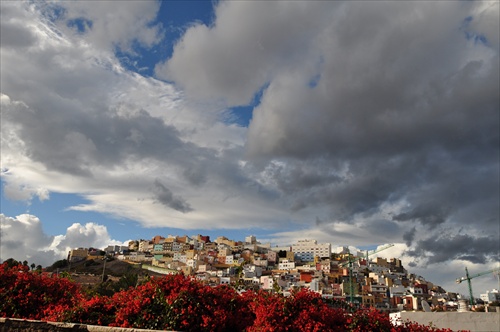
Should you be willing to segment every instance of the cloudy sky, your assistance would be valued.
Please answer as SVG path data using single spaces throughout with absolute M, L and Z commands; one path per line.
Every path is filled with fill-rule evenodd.
M 466 284 L 455 285 L 467 265 L 472 274 L 499 267 L 499 2 L 365 2 L 283 1 L 265 2 L 43 1 L 1 1 L 1 260 L 11 257 L 47 265 L 64 256 L 70 247 L 107 245 L 157 235 L 225 235 L 238 241 L 253 233 L 260 241 L 286 245 L 305 238 L 368 250 L 392 242 L 396 244 L 380 256 L 403 258 L 406 268 L 452 291 L 467 293 Z M 473 287 L 479 293 L 498 286 L 500 281 L 492 274 L 474 280 Z

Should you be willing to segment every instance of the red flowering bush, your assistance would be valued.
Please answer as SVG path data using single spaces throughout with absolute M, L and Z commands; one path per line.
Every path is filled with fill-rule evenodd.
M 356 332 L 373 331 L 391 331 L 393 327 L 390 321 L 388 314 L 381 313 L 381 312 L 373 308 L 369 308 L 365 309 L 360 309 L 356 311 L 349 315 L 346 323 L 346 327 L 348 331 Z
M 263 291 L 254 292 L 248 291 L 240 295 L 233 289 L 227 286 L 209 287 L 182 275 L 153 278 L 142 284 L 116 293 L 111 296 L 85 296 L 80 287 L 66 278 L 46 276 L 42 274 L 30 272 L 28 267 L 23 265 L 10 267 L 5 263 L 0 266 L 0 317 L 22 318 L 124 327 L 187 331 L 245 331 L 249 332 L 266 331 L 358 331 L 403 332 L 451 331 L 447 329 L 438 329 L 409 322 L 405 322 L 398 326 L 392 326 L 389 316 L 374 309 L 363 309 L 352 312 L 327 305 L 318 294 L 308 290 L 302 290 L 295 292 L 289 297 Z
M 111 299 L 116 309 L 114 321 L 108 325 L 112 326 L 157 329 L 166 329 L 186 331 L 235 331 L 242 330 L 252 321 L 247 318 L 252 316 L 245 309 L 244 300 L 232 288 L 221 286 L 213 288 L 205 286 L 198 282 L 182 275 L 175 275 L 151 280 L 140 286 L 116 293 Z
M 248 327 L 248 331 L 342 331 L 345 320 L 345 316 L 342 310 L 328 307 L 323 301 L 318 293 L 315 293 L 308 290 L 302 290 L 293 293 L 290 297 L 284 297 L 278 294 L 273 294 L 263 291 L 255 293 L 246 292 L 244 296 L 251 299 L 250 306 L 255 316 L 253 324 Z
M 51 315 L 46 316 L 43 320 L 66 322 L 81 323 L 95 325 L 106 326 L 114 322 L 115 316 L 116 308 L 112 301 L 107 296 L 95 296 L 90 298 L 82 299 L 72 307 L 59 311 L 53 311 Z
M 0 264 L 0 317 L 36 319 L 44 319 L 47 317 L 51 317 L 53 313 L 67 310 L 82 300 L 82 294 L 79 285 L 67 279 L 56 276 L 52 277 L 46 276 L 39 273 L 29 271 L 29 267 L 21 265 L 9 267 L 7 263 Z

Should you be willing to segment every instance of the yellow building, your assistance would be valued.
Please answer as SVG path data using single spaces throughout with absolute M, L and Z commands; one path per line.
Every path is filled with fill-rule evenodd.
M 68 259 L 71 262 L 79 261 L 87 259 L 88 253 L 88 249 L 86 248 L 76 248 L 78 249 L 73 249 L 69 252 Z

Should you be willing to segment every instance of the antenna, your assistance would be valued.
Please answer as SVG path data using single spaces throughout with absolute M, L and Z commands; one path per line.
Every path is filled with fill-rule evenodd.
M 424 312 L 430 312 L 432 311 L 428 302 L 424 300 L 422 300 L 421 303 L 422 307 Z

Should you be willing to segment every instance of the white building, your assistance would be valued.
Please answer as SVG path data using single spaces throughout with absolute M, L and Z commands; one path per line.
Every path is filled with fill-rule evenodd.
M 370 272 L 369 274 L 369 278 L 373 279 L 374 282 L 380 285 L 386 285 L 386 281 L 384 276 L 376 272 Z
M 139 243 L 138 247 L 138 251 L 143 252 L 149 251 L 148 250 L 148 246 L 149 248 L 150 241 L 145 240 L 141 240 Z
M 250 244 L 255 244 L 256 242 L 256 237 L 253 235 L 245 237 L 245 243 Z
M 232 265 L 234 262 L 234 257 L 233 255 L 229 255 L 225 257 L 225 264 Z
M 123 250 L 128 250 L 129 248 L 128 246 L 110 245 L 103 250 L 107 253 L 119 253 L 125 251 Z
M 148 261 L 152 261 L 153 257 L 152 255 L 147 255 L 146 253 L 138 252 L 132 252 L 128 255 L 124 256 L 126 260 L 128 257 L 128 260 L 137 262 Z
M 408 287 L 407 286 L 407 291 L 412 294 L 418 295 L 422 295 L 423 293 L 423 289 L 419 287 L 415 287 L 412 286 Z
M 254 262 L 253 260 L 254 265 L 264 267 L 264 268 L 268 266 L 268 260 L 264 259 L 260 258 L 262 257 L 260 257 L 254 258 Z
M 178 242 L 173 242 L 172 245 L 172 251 L 177 251 L 177 252 L 182 250 L 183 246 L 183 244 Z
M 331 254 L 331 243 L 318 244 L 316 240 L 299 240 L 296 244 L 292 245 L 292 250 L 296 258 L 305 261 L 314 261 L 315 257 L 325 258 L 329 258 Z
M 401 297 L 405 295 L 406 293 L 406 287 L 405 287 L 401 285 L 397 285 L 388 288 L 390 293 L 390 297 Z
M 319 290 L 319 281 L 317 279 L 313 279 L 310 283 L 309 287 L 310 289 L 311 290 L 315 292 L 319 292 L 320 288 Z
M 272 276 L 261 276 L 260 279 L 261 289 L 268 290 L 272 290 L 274 285 L 274 280 Z
M 493 291 L 488 291 L 484 294 L 480 294 L 480 299 L 486 303 L 490 303 L 496 301 L 500 301 L 500 295 L 499 290 L 495 289 L 491 290 Z
M 193 268 L 193 270 L 196 270 L 197 268 L 198 261 L 194 259 L 189 259 L 186 261 L 186 265 Z
M 285 259 L 281 261 L 280 261 L 278 265 L 278 269 L 281 270 L 290 270 L 295 269 L 295 262 L 291 262 Z
M 262 267 L 251 264 L 248 264 L 243 266 L 243 272 L 244 278 L 248 278 L 259 277 L 262 275 Z

